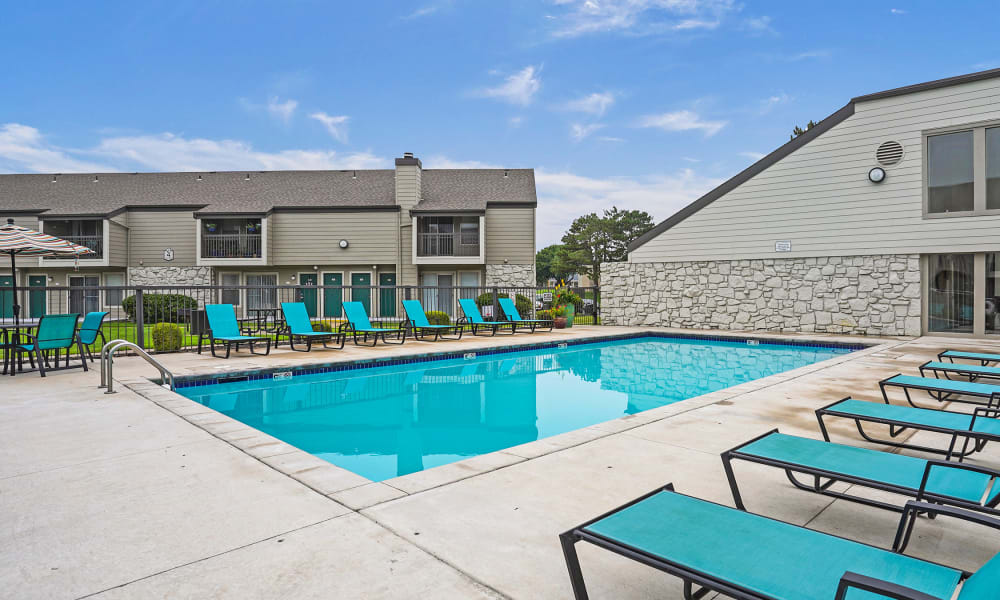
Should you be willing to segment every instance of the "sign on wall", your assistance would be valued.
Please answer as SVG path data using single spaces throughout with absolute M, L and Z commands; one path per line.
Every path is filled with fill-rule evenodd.
M 792 250 L 792 246 L 791 241 L 785 240 L 780 240 L 775 242 L 775 252 L 789 252 Z
M 163 250 L 163 260 L 168 262 L 174 260 L 174 250 L 171 248 L 167 248 Z

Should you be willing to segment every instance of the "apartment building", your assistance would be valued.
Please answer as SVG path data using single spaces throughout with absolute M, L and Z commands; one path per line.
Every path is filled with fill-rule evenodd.
M 408 153 L 395 160 L 395 169 L 373 170 L 232 172 L 46 174 L 0 174 L 0 218 L 90 247 L 95 252 L 78 260 L 42 258 L 18 261 L 18 284 L 25 287 L 79 287 L 81 292 L 70 294 L 71 310 L 82 312 L 120 305 L 118 295 L 85 289 L 93 286 L 144 285 L 280 285 L 359 286 L 358 295 L 378 293 L 359 289 L 368 286 L 534 286 L 536 192 L 533 169 L 423 169 L 420 159 Z M 314 315 L 338 312 L 342 294 L 313 292 L 304 297 Z M 27 313 L 46 311 L 43 295 L 33 295 Z M 8 264 L 0 264 L 0 288 L 9 285 L 12 275 Z

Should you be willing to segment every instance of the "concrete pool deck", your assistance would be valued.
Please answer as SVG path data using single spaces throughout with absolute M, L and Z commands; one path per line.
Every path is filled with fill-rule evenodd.
M 568 598 L 571 594 L 556 534 L 667 482 L 673 482 L 679 491 L 732 505 L 718 453 L 777 426 L 785 433 L 819 437 L 813 410 L 845 396 L 878 400 L 877 380 L 899 372 L 910 373 L 945 348 L 999 352 L 1000 341 L 935 338 L 877 340 L 836 336 L 783 334 L 763 337 L 884 343 L 880 346 L 552 438 L 378 484 L 332 476 L 293 447 L 265 440 L 259 446 L 214 411 L 196 411 L 187 400 L 150 385 L 145 398 L 121 385 L 117 395 L 103 395 L 96 372 L 63 371 L 41 380 L 35 374 L 0 379 L 0 509 L 6 518 L 0 544 L 0 588 L 12 597 L 109 598 L 330 598 Z M 780 471 L 737 463 L 737 473 L 748 509 L 883 547 L 891 546 L 897 514 L 793 490 Z M 263 358 L 242 353 L 227 362 L 193 354 L 164 355 L 163 360 L 177 375 L 463 349 L 642 331 L 638 328 L 577 327 L 552 333 L 380 348 L 353 348 L 300 354 L 282 351 Z M 581 544 L 581 559 L 592 598 L 682 598 L 679 580 Z M 1000 550 L 1000 534 L 943 518 L 919 523 L 908 553 L 972 570 Z M 138 387 L 156 372 L 138 358 L 118 358 L 115 378 Z M 834 422 L 830 432 L 834 440 L 862 446 L 851 423 Z M 972 463 L 1000 468 L 1000 449 L 987 447 Z M 928 433 L 913 441 L 936 442 Z

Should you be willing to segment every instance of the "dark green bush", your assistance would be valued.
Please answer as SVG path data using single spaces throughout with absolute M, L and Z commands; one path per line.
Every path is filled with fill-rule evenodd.
M 429 323 L 432 325 L 451 325 L 451 319 L 449 315 L 442 311 L 433 311 L 433 310 L 425 313 Z
M 551 310 L 541 310 L 536 313 L 536 318 L 542 320 L 551 320 L 553 317 Z
M 522 318 L 527 319 L 531 318 L 533 303 L 527 296 L 520 294 L 515 294 L 515 307 Z
M 153 343 L 153 348 L 158 352 L 175 352 L 181 350 L 184 334 L 182 327 L 173 323 L 158 323 L 152 327 L 151 335 Z
M 198 309 L 198 301 L 188 296 L 180 294 L 167 294 L 143 293 L 143 322 L 148 323 L 179 323 L 187 321 L 187 316 L 178 313 L 183 309 Z M 128 316 L 129 320 L 136 321 L 136 297 L 132 295 L 125 298 L 122 302 L 122 307 Z
M 334 332 L 334 328 L 332 324 L 323 320 L 318 322 L 313 322 L 312 327 L 315 332 Z
M 476 299 L 476 303 L 479 308 L 493 304 L 493 296 L 492 292 L 486 292 L 479 295 Z M 497 293 L 497 299 L 504 297 L 508 297 L 504 294 Z

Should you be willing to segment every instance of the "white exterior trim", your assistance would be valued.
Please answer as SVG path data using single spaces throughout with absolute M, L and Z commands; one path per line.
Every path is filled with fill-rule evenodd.
M 201 236 L 202 228 L 201 226 L 203 217 L 195 217 L 195 238 L 196 242 L 195 255 L 195 266 L 259 266 L 268 264 L 267 260 L 268 250 L 267 244 L 268 228 L 268 217 L 261 217 L 261 258 L 202 258 L 202 240 Z M 236 215 L 229 217 L 221 217 L 222 218 L 247 218 Z M 212 217 L 216 219 L 220 217 Z
M 412 260 L 412 264 L 419 265 L 444 265 L 485 264 L 485 251 L 486 247 L 485 232 L 485 215 L 479 215 L 479 256 L 438 256 L 422 257 L 418 256 L 417 243 L 417 216 L 412 216 L 411 236 Z M 463 216 L 461 215 L 443 215 L 442 216 Z
M 42 267 L 65 267 L 78 265 L 82 267 L 102 266 L 109 267 L 110 245 L 110 221 L 107 219 L 91 219 L 95 221 L 101 221 L 102 225 L 102 258 L 96 259 L 51 258 L 39 257 L 37 266 Z M 43 232 L 43 219 L 38 219 L 38 231 Z

